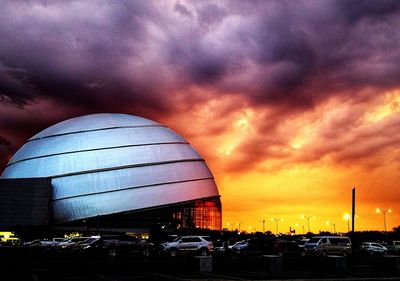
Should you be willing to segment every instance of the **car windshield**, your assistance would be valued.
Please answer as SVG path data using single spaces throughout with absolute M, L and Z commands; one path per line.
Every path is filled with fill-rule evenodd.
M 322 238 L 312 238 L 306 243 L 309 244 L 314 244 L 318 243 L 321 239 Z
M 182 237 L 178 237 L 174 239 L 173 242 L 178 242 L 181 238 Z

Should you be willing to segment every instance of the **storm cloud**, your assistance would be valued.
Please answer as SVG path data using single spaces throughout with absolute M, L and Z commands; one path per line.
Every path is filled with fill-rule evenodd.
M 400 88 L 400 51 L 400 5 L 397 1 L 122 1 L 5 1 L 0 12 L 0 104 L 0 135 L 2 139 L 2 158 L 11 153 L 36 131 L 69 117 L 98 112 L 119 112 L 139 115 L 157 120 L 174 120 L 174 116 L 190 118 L 190 112 L 212 100 L 234 99 L 241 102 L 220 104 L 213 116 L 221 121 L 205 125 L 201 133 L 222 134 L 229 128 L 231 120 L 223 117 L 247 107 L 257 111 L 260 119 L 252 123 L 253 131 L 235 145 L 236 157 L 227 164 L 227 170 L 241 170 L 263 162 L 266 158 L 308 161 L 333 153 L 338 162 L 356 157 L 341 146 L 331 146 L 328 136 L 335 134 L 324 126 L 314 138 L 321 144 L 311 149 L 305 146 L 302 154 L 288 149 L 292 135 L 284 130 L 287 121 L 317 112 L 319 107 L 334 99 L 360 105 L 360 118 L 350 117 L 343 123 L 355 127 L 353 137 L 361 140 L 363 134 L 357 125 L 369 109 L 369 104 L 377 101 L 377 95 Z M 377 146 L 366 145 L 359 155 L 399 144 L 399 139 L 379 141 Z M 181 129 L 181 133 L 197 138 L 193 131 L 179 123 L 167 125 Z M 378 137 L 382 130 L 378 127 L 364 128 Z M 393 129 L 398 120 L 392 120 L 389 125 L 386 120 L 384 125 Z M 50 111 L 45 117 L 39 113 L 43 110 Z M 299 132 L 301 124 L 290 132 Z M 206 153 L 215 158 L 212 151 Z

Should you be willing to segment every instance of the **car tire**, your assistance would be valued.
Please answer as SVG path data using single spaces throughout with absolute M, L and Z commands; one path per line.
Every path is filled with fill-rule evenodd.
M 301 251 L 301 256 L 304 257 L 306 256 L 306 252 L 305 251 Z
M 176 257 L 177 255 L 177 249 L 173 249 L 175 248 L 169 250 L 169 255 L 172 257 Z
M 209 252 L 207 248 L 201 248 L 200 251 L 200 255 L 203 256 L 208 256 Z
M 326 250 L 323 250 L 321 253 L 322 258 L 323 257 L 327 257 L 328 253 Z
M 346 257 L 348 253 L 346 252 L 348 251 L 343 251 L 342 254 L 343 257 Z

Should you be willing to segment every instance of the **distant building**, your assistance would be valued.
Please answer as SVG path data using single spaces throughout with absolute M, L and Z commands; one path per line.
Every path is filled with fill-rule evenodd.
M 135 116 L 120 114 L 93 114 L 63 121 L 44 130 L 31 138 L 13 156 L 0 178 L 0 206 L 10 206 L 0 208 L 0 228 L 5 226 L 46 224 L 59 228 L 82 230 L 95 230 L 124 231 L 147 230 L 157 225 L 170 228 L 198 228 L 221 229 L 221 207 L 220 196 L 212 174 L 201 157 L 186 140 L 165 126 L 150 120 Z M 24 208 L 35 210 L 37 215 L 28 215 Z M 13 211 L 8 207 L 15 206 Z

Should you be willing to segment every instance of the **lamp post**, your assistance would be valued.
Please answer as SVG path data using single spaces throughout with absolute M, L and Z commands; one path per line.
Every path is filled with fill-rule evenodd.
M 265 233 L 265 219 L 261 219 L 263 220 L 259 220 L 262 224 L 263 228 L 261 229 L 263 229 L 263 233 Z
M 301 218 L 303 219 L 307 219 L 308 231 L 309 233 L 310 231 L 310 225 L 309 221 L 312 217 L 313 218 L 315 217 L 313 216 L 302 215 Z
M 279 234 L 278 223 L 283 220 L 280 218 L 271 218 L 271 221 L 275 221 L 276 225 L 276 234 Z
M 304 225 L 301 225 L 302 229 L 302 234 L 305 234 L 305 230 L 304 227 L 305 229 Z M 299 227 L 300 226 L 297 222 L 296 225 L 296 227 Z
M 244 222 L 240 222 L 236 224 L 238 227 L 238 228 L 239 234 L 241 229 L 240 228 L 243 223 Z
M 333 232 L 335 235 L 336 231 L 336 224 L 328 221 L 327 220 L 326 225 L 332 225 L 334 230 L 334 232 Z
M 390 213 L 393 211 L 390 209 L 385 209 L 377 208 L 376 211 L 376 213 L 381 213 L 383 214 L 384 222 L 384 231 L 387 232 L 386 223 L 386 213 Z

